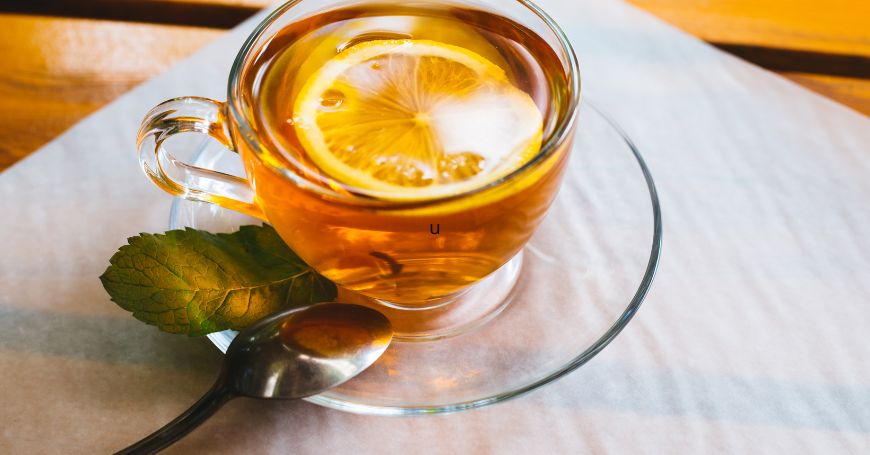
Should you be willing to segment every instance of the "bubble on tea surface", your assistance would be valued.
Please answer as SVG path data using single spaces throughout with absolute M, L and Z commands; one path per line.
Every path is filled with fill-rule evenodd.
M 339 108 L 343 104 L 345 95 L 340 91 L 334 89 L 330 89 L 322 94 L 320 102 L 320 106 L 326 110 L 334 110 Z

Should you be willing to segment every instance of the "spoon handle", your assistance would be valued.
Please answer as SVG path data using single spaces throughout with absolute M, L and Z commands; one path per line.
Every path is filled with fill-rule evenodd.
M 210 417 L 228 401 L 236 396 L 226 386 L 223 380 L 219 380 L 203 397 L 183 413 L 160 429 L 138 442 L 116 453 L 116 455 L 143 455 L 156 453 L 180 439 L 197 427 Z

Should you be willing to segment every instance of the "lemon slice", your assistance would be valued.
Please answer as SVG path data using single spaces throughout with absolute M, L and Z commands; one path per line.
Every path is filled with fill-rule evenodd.
M 328 176 L 361 192 L 381 198 L 399 200 L 435 198 L 468 191 L 499 179 L 532 158 L 540 150 L 543 120 L 541 113 L 530 96 L 513 85 L 503 70 L 485 58 L 467 49 L 433 40 L 369 40 L 351 47 L 331 59 L 306 81 L 295 100 L 293 121 L 297 135 L 309 158 Z

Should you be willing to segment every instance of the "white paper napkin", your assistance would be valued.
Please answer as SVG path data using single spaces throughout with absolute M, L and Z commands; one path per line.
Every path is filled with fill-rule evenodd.
M 621 2 L 543 0 L 539 2 L 568 31 L 581 60 L 586 91 L 629 131 L 645 155 L 659 185 L 665 217 L 665 250 L 657 282 L 637 318 L 598 358 L 561 381 L 509 403 L 461 414 L 423 418 L 385 418 L 351 415 L 300 402 L 235 401 L 167 453 L 818 453 L 868 453 L 870 442 L 870 124 L 866 117 L 708 46 Z M 164 231 L 170 199 L 142 176 L 132 150 L 138 121 L 152 105 L 176 95 L 202 95 L 223 99 L 231 59 L 254 24 L 249 21 L 166 73 L 130 92 L 0 176 L 0 453 L 104 453 L 122 448 L 173 418 L 208 388 L 219 367 L 219 354 L 207 342 L 165 335 L 136 321 L 110 303 L 97 278 L 115 249 L 131 234 Z

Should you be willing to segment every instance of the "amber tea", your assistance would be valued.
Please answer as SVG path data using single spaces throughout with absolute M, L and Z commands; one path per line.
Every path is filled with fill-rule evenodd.
M 402 306 L 421 306 L 456 294 L 496 270 L 517 254 L 540 222 L 555 195 L 571 144 L 563 142 L 547 151 L 546 144 L 560 116 L 565 116 L 568 86 L 564 66 L 548 42 L 516 21 L 487 12 L 456 7 L 405 7 L 394 5 L 370 5 L 330 10 L 290 24 L 258 49 L 254 61 L 242 72 L 243 96 L 248 97 L 260 150 L 253 150 L 250 142 L 236 141 L 257 196 L 256 202 L 270 222 L 294 250 L 319 272 L 346 288 Z M 246 134 L 233 124 L 234 137 Z

